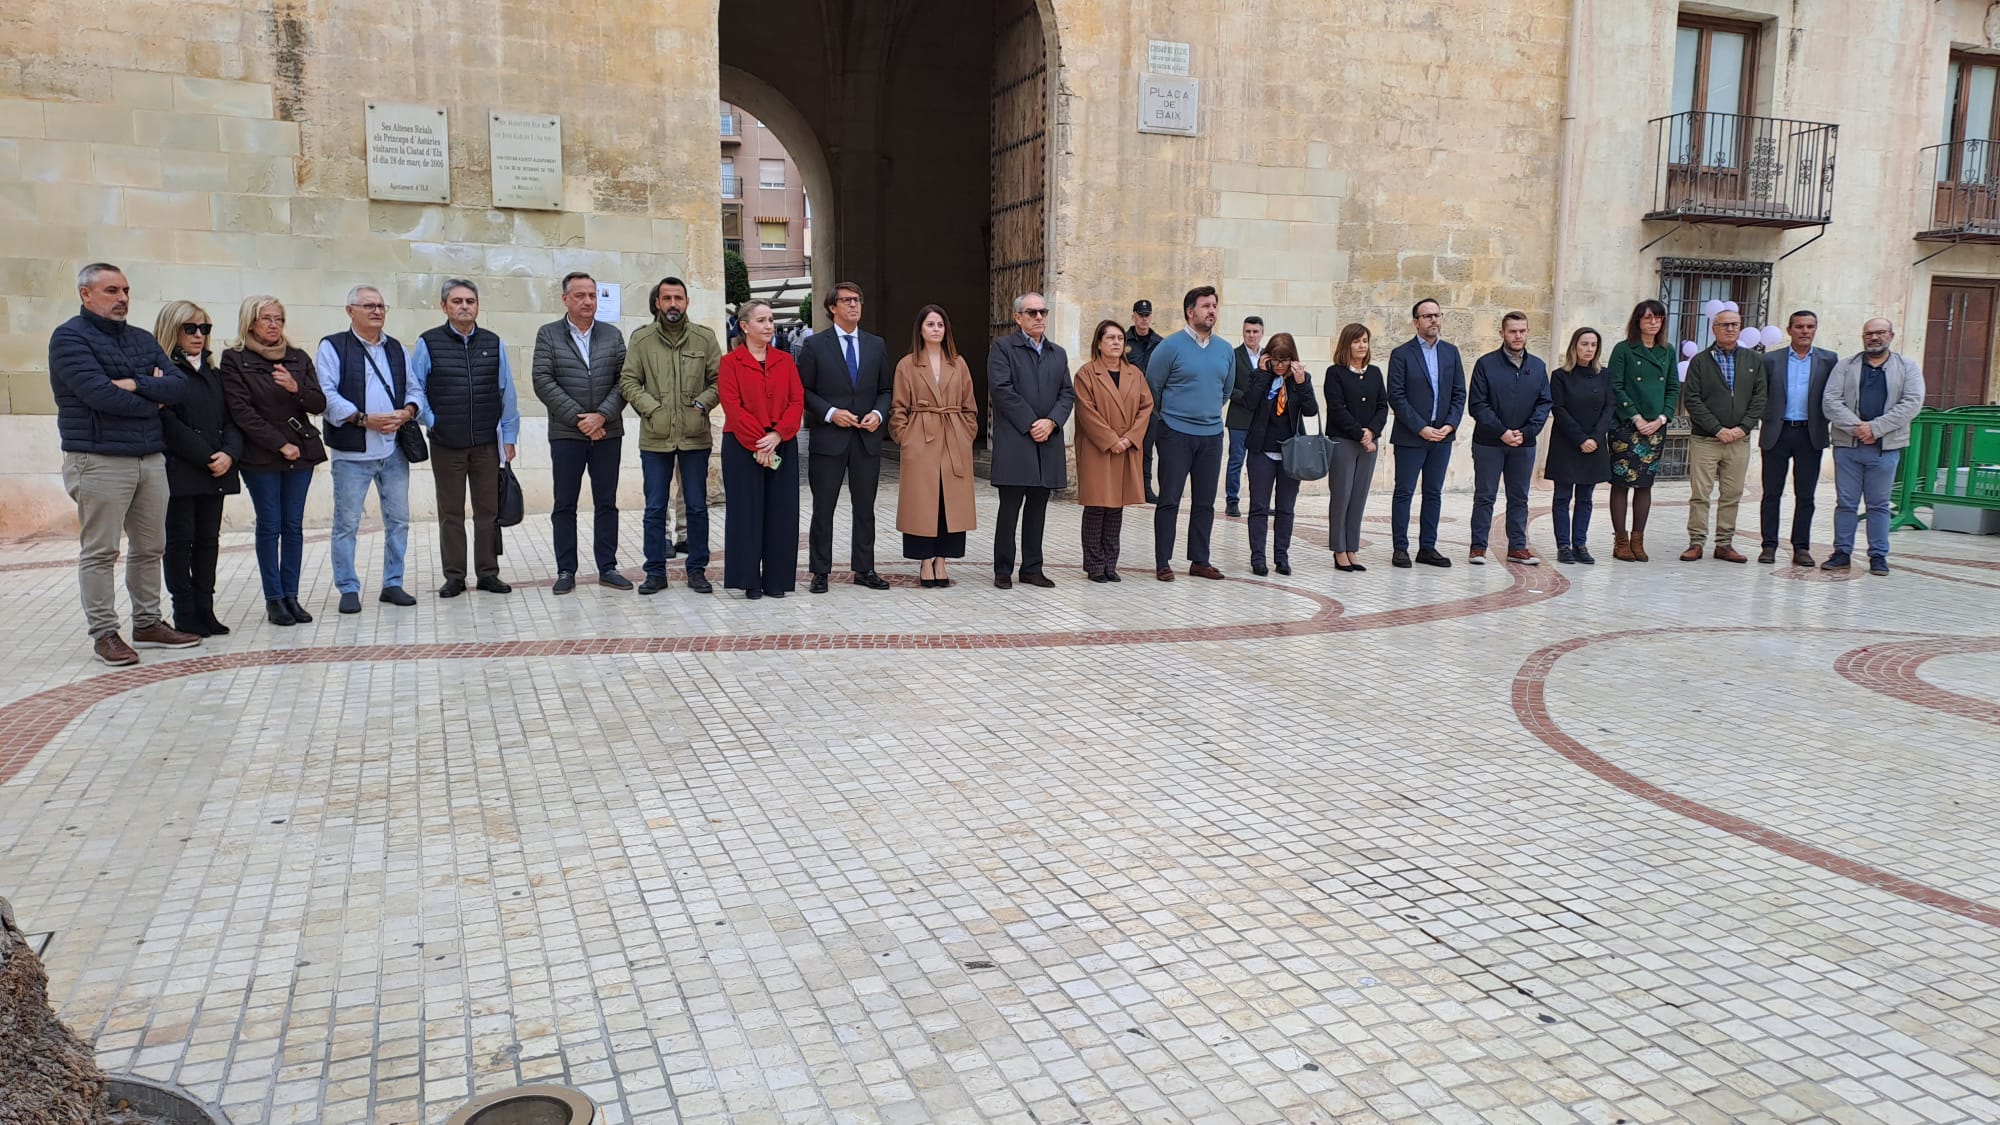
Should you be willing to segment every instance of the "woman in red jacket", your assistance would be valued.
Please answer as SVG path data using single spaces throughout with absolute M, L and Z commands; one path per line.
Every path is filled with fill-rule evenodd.
M 791 356 L 773 344 L 775 323 L 770 303 L 755 299 L 743 305 L 737 314 L 743 342 L 721 360 L 718 391 L 724 418 L 721 465 L 725 496 L 724 587 L 743 590 L 746 598 L 781 597 L 795 588 L 798 556 L 799 500 L 799 469 L 796 438 L 801 425 L 804 403 L 800 376 Z

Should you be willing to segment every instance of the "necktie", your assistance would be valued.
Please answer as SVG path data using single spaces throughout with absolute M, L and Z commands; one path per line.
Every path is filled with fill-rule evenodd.
M 855 348 L 855 340 L 854 335 L 843 333 L 842 338 L 845 348 L 845 359 L 850 376 L 851 384 L 858 386 L 858 375 L 859 371 L 858 358 Z

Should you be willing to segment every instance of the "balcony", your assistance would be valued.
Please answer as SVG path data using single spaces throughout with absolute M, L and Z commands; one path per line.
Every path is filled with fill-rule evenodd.
M 2000 167 L 1995 166 L 2000 157 L 1993 141 L 1968 140 L 1922 148 L 1924 167 L 1929 171 L 1932 187 L 1928 220 L 1915 238 L 1925 241 L 1987 243 L 2000 243 Z
M 721 194 L 723 199 L 739 199 L 742 195 L 742 182 L 739 176 L 724 173 L 721 178 Z
M 1686 112 L 1650 120 L 1656 171 L 1652 204 L 1644 219 L 1782 229 L 1827 225 L 1830 221 L 1838 125 L 1724 113 Z
M 724 113 L 720 115 L 720 138 L 723 144 L 740 144 L 742 140 L 741 125 L 741 118 L 734 114 Z

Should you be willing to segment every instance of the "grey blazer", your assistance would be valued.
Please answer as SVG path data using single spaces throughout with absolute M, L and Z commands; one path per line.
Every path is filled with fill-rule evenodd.
M 1788 404 L 1790 346 L 1764 354 L 1763 361 L 1767 384 L 1766 408 L 1759 438 L 1759 447 L 1765 451 L 1774 448 L 1783 432 Z M 1807 396 L 1807 434 L 1815 449 L 1825 449 L 1829 443 L 1829 428 L 1822 401 L 1826 380 L 1839 361 L 1838 355 L 1829 349 L 1814 347 L 1810 354 L 1810 372 Z
M 1924 406 L 1925 384 L 1919 365 L 1900 354 L 1891 353 L 1884 365 L 1888 391 L 1885 412 L 1877 419 L 1863 419 L 1858 416 L 1861 377 L 1865 354 L 1858 353 L 1841 361 L 1828 378 L 1822 401 L 1830 427 L 1831 444 L 1838 448 L 1858 445 L 1852 430 L 1861 422 L 1869 421 L 1882 450 L 1904 449 L 1910 442 L 1910 422 Z
M 622 417 L 625 403 L 618 385 L 627 350 L 623 335 L 615 325 L 594 322 L 590 336 L 590 358 L 587 365 L 571 337 L 565 318 L 538 329 L 532 363 L 532 386 L 537 397 L 547 409 L 549 440 L 585 440 L 575 421 L 583 413 L 601 412 L 606 418 L 606 439 L 616 441 L 623 436 Z

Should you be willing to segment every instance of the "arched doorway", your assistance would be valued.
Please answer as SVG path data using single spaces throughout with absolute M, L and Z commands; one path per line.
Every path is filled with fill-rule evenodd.
M 866 291 L 865 327 L 886 337 L 894 356 L 906 351 L 915 311 L 933 301 L 949 309 L 960 348 L 967 355 L 985 412 L 984 354 L 993 334 L 1011 328 L 1010 301 L 1017 292 L 1046 287 L 1050 95 L 1054 45 L 1039 0 L 769 0 L 719 5 L 718 34 L 722 95 L 768 121 L 807 177 L 810 160 L 824 162 L 825 191 L 808 184 L 813 206 L 815 286 L 847 278 Z

